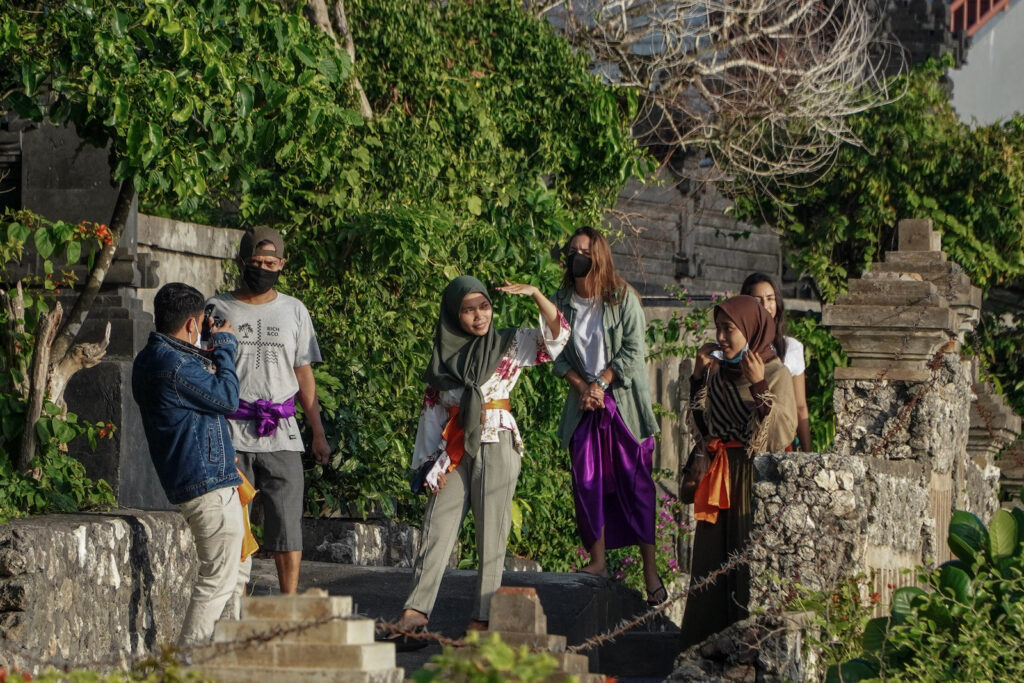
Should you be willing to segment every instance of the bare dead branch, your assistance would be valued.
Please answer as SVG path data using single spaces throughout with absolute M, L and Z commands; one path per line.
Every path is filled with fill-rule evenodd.
M 62 408 L 62 418 L 67 416 L 67 405 L 64 399 L 64 392 L 71 377 L 80 370 L 92 367 L 98 364 L 105 355 L 110 340 L 111 326 L 109 321 L 106 325 L 103 339 L 98 342 L 85 342 L 74 345 L 67 354 L 51 366 L 47 382 L 47 395 L 50 401 Z
M 36 341 L 31 363 L 30 388 L 21 443 L 15 465 L 18 471 L 25 471 L 36 453 L 37 446 L 36 423 L 41 415 L 46 394 L 47 380 L 52 347 L 63 312 L 61 305 L 57 303 L 54 308 L 40 318 L 35 335 Z
M 525 4 L 534 12 L 549 19 L 574 46 L 592 55 L 593 69 L 611 83 L 635 90 L 641 104 L 633 133 L 644 146 L 665 150 L 701 150 L 710 154 L 715 167 L 699 171 L 701 180 L 741 175 L 754 181 L 786 183 L 789 177 L 803 182 L 831 166 L 841 145 L 858 142 L 847 120 L 852 115 L 891 101 L 901 94 L 889 92 L 885 72 L 904 68 L 900 47 L 882 35 L 874 3 L 857 0 L 608 0 L 527 0 Z M 692 177 L 692 168 L 672 167 L 681 177 Z

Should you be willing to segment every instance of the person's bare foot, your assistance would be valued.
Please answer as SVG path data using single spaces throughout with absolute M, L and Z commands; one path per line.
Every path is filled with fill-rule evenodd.
M 405 609 L 397 623 L 398 627 L 406 631 L 412 631 L 426 626 L 428 622 L 428 617 L 421 612 L 411 609 Z
M 578 570 L 579 573 L 585 573 L 604 578 L 608 578 L 607 568 L 603 565 L 588 564 Z
M 476 619 L 470 619 L 466 627 L 466 632 L 473 631 L 484 631 L 488 630 L 489 622 Z

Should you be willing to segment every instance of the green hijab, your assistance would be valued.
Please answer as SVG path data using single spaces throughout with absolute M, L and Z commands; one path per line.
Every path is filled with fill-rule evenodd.
M 463 330 L 459 318 L 462 301 L 469 294 L 479 292 L 491 300 L 486 288 L 479 280 L 470 276 L 459 276 L 450 282 L 443 293 L 439 319 L 436 328 L 431 359 L 423 378 L 427 384 L 441 391 L 464 388 L 458 416 L 459 424 L 465 432 L 464 440 L 465 452 L 473 458 L 479 453 L 483 403 L 480 385 L 491 377 L 514 338 L 517 329 L 495 330 L 493 322 L 484 336 L 477 336 Z

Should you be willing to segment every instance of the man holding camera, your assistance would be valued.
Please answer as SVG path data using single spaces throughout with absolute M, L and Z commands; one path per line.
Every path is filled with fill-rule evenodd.
M 231 323 L 224 321 L 212 331 L 212 350 L 202 353 L 198 347 L 204 322 L 204 296 L 194 288 L 183 283 L 170 283 L 160 288 L 154 300 L 156 330 L 134 360 L 132 375 L 132 394 L 139 407 L 152 461 L 169 502 L 178 505 L 194 537 L 199 564 L 197 577 L 178 641 L 181 647 L 208 640 L 231 595 L 241 595 L 249 575 L 250 561 L 240 561 L 244 531 L 243 514 L 237 488 L 241 482 L 225 416 L 238 408 L 239 384 L 235 371 L 236 338 Z
M 309 312 L 300 300 L 278 292 L 274 287 L 285 265 L 285 245 L 278 231 L 260 226 L 244 233 L 237 256 L 242 280 L 237 290 L 211 298 L 214 316 L 223 316 L 235 322 L 239 344 L 236 360 L 240 382 L 240 409 L 228 418 L 240 469 L 259 491 L 264 513 L 263 548 L 274 552 L 281 594 L 296 593 L 301 562 L 304 477 L 301 455 L 304 449 L 300 429 L 295 417 L 297 400 L 312 434 L 311 450 L 317 464 L 327 464 L 330 452 L 321 422 L 311 364 L 322 360 Z

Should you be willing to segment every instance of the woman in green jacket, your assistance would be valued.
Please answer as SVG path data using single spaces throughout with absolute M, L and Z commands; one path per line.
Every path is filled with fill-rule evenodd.
M 646 319 L 637 293 L 615 273 L 608 241 L 594 228 L 580 227 L 566 245 L 566 275 L 553 301 L 572 326 L 571 341 L 556 359 L 553 371 L 570 385 L 559 430 L 562 444 L 570 450 L 577 522 L 580 535 L 591 559 L 581 571 L 606 577 L 606 550 L 639 544 L 649 604 L 661 604 L 668 596 L 657 573 L 655 558 L 655 488 L 652 476 L 653 436 L 659 431 L 651 405 L 645 356 Z

